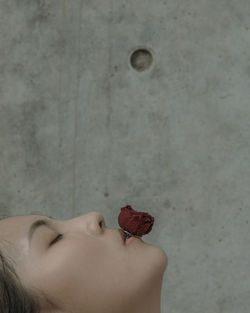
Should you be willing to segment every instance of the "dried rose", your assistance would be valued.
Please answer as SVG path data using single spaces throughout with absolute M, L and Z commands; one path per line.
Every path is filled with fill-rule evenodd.
M 152 229 L 154 222 L 154 217 L 145 212 L 138 212 L 133 209 L 130 205 L 126 205 L 128 206 L 121 208 L 121 211 L 118 217 L 118 223 L 121 228 L 131 234 L 138 236 L 142 236 L 149 233 Z

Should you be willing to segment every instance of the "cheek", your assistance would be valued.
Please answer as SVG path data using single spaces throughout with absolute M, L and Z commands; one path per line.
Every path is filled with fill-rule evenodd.
M 64 295 L 68 297 L 75 294 L 73 293 L 79 289 L 83 290 L 88 287 L 88 282 L 95 274 L 96 268 L 100 267 L 102 256 L 102 251 L 99 250 L 97 244 L 89 243 L 80 243 L 78 242 L 72 243 L 66 242 L 61 244 L 58 242 L 57 246 L 51 248 L 44 258 L 41 258 L 37 268 L 33 273 L 34 281 L 36 281 L 38 286 L 49 295 Z
M 76 278 L 80 274 L 87 274 L 90 269 L 94 267 L 95 263 L 96 262 L 101 259 L 102 253 L 96 243 L 89 242 L 81 243 L 78 242 L 74 243 L 65 243 L 65 245 L 58 246 L 48 257 L 46 261 L 47 265 L 50 269 L 51 274 L 56 273 L 59 275 L 61 272 L 61 275 L 66 276 L 68 271 L 71 275 L 75 274 Z

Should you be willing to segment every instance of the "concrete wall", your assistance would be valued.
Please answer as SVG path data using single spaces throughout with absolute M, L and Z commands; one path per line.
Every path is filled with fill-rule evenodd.
M 117 218 L 121 207 L 130 204 L 135 210 L 148 212 L 156 218 L 154 228 L 145 240 L 150 243 L 159 245 L 166 251 L 169 261 L 162 292 L 162 313 L 248 313 L 250 305 L 250 251 L 249 247 L 250 191 L 250 4 L 249 0 L 136 0 L 132 1 L 114 0 L 47 1 L 43 0 L 1 0 L 0 8 L 0 215 L 47 214 L 60 219 L 67 219 L 93 211 L 100 211 L 104 216 L 108 227 L 118 227 Z M 140 51 L 131 64 L 130 55 L 138 49 L 146 49 L 149 54 Z M 151 66 L 148 56 L 152 55 Z

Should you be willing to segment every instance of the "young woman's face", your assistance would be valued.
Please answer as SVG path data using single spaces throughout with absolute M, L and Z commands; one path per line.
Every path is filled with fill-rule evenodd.
M 107 228 L 102 215 L 97 212 L 92 212 L 69 220 L 57 220 L 37 215 L 27 215 L 11 217 L 0 221 L 0 244 L 4 238 L 11 244 L 5 247 L 16 263 L 16 270 L 24 285 L 43 292 L 58 311 L 67 312 L 99 312 L 128 312 L 146 297 L 150 297 L 150 291 L 152 287 L 160 284 L 167 265 L 167 255 L 160 247 L 148 244 L 140 239 L 133 240 L 127 246 L 118 229 Z M 49 223 L 49 227 L 43 225 L 36 228 L 29 239 L 29 230 L 33 222 L 41 219 Z M 44 311 L 49 310 L 48 304 L 44 304 Z

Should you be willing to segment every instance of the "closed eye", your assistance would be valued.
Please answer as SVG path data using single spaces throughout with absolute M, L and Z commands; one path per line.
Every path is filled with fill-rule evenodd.
M 52 245 L 61 239 L 62 239 L 63 235 L 61 234 L 60 234 L 57 236 L 56 237 L 50 244 L 50 247 Z

